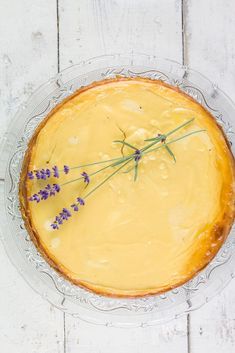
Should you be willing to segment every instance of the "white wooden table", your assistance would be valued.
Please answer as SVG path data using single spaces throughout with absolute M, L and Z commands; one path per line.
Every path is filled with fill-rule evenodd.
M 35 89 L 58 71 L 89 57 L 116 52 L 144 52 L 174 59 L 200 71 L 215 82 L 235 100 L 235 0 L 19 0 L 0 0 L 0 130 L 2 134 L 21 103 L 26 100 Z M 215 353 L 231 353 L 235 351 L 235 280 L 221 294 L 200 310 L 180 319 L 161 326 L 150 328 L 124 330 L 91 325 L 74 319 L 55 309 L 30 289 L 10 263 L 0 244 L 0 353 L 147 353 L 204 353 L 209 351 Z

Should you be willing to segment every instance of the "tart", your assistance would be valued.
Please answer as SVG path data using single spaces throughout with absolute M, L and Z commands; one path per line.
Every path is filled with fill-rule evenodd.
M 27 230 L 38 249 L 49 263 L 66 278 L 75 284 L 104 295 L 123 297 L 134 297 L 160 293 L 181 285 L 190 279 L 208 264 L 216 254 L 228 235 L 234 220 L 234 159 L 224 133 L 209 112 L 190 97 L 178 89 L 160 81 L 140 78 L 119 78 L 101 81 L 79 90 L 55 108 L 39 125 L 29 143 L 22 167 L 19 188 L 21 210 Z M 148 143 L 157 139 L 159 148 L 131 160 L 130 164 L 122 168 L 118 165 L 107 168 L 94 175 L 109 160 L 116 160 L 137 154 Z M 39 202 L 29 201 L 48 184 L 60 185 L 60 192 Z M 54 170 L 55 165 L 62 171 L 59 176 L 55 173 L 48 178 L 28 178 L 40 170 Z M 63 208 L 70 209 L 71 216 L 61 224 L 55 223 L 55 215 L 60 215 Z M 75 210 L 74 201 L 90 193 L 84 205 L 78 203 Z M 94 162 L 105 162 L 103 164 L 77 168 Z M 120 168 L 118 172 L 109 178 L 112 172 Z M 58 229 L 53 229 L 53 224 L 59 225 Z M 64 165 L 70 167 L 63 172 Z M 95 192 L 89 193 L 99 184 Z M 173 131 L 180 125 L 180 130 Z

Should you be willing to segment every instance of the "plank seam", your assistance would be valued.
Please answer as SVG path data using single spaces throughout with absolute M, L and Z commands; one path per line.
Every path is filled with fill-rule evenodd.
M 59 74 L 60 71 L 60 22 L 59 5 L 59 0 L 56 0 L 56 10 L 57 26 L 57 70 Z
M 64 343 L 63 345 L 64 353 L 66 353 L 67 349 L 66 340 L 66 315 L 67 314 L 63 313 L 63 343 Z
M 184 34 L 185 26 L 185 15 L 184 0 L 181 0 L 181 23 L 182 39 L 182 63 L 184 66 L 185 62 L 185 38 Z
M 191 319 L 190 314 L 187 314 L 187 352 L 190 353 L 191 353 L 191 337 L 190 333 L 191 325 Z

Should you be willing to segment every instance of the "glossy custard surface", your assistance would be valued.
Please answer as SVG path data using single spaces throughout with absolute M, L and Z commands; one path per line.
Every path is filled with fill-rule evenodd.
M 106 295 L 134 296 L 160 292 L 183 283 L 208 263 L 218 250 L 228 233 L 234 217 L 234 168 L 233 159 L 222 132 L 208 112 L 190 98 L 174 89 L 156 81 L 137 79 L 127 80 L 117 79 L 103 84 L 95 85 L 78 93 L 54 111 L 40 127 L 30 144 L 20 187 L 26 187 L 25 194 L 21 195 L 22 209 L 26 219 L 26 225 L 40 249 L 51 263 L 67 277 L 74 282 Z M 112 178 L 86 200 L 86 204 L 57 230 L 52 230 L 50 224 L 63 207 L 69 207 L 73 202 L 108 176 L 114 170 L 107 170 L 92 179 L 85 191 L 83 182 L 76 182 L 64 186 L 56 196 L 40 203 L 28 202 L 27 198 L 47 184 L 43 181 L 24 180 L 24 171 L 38 169 L 58 165 L 62 169 L 64 164 L 71 166 L 117 157 L 131 153 L 130 148 L 113 143 L 114 140 L 125 140 L 138 147 L 143 147 L 145 139 L 153 137 L 159 133 L 166 133 L 191 118 L 196 120 L 176 133 L 169 140 L 200 129 L 207 131 L 193 135 L 172 144 L 171 148 L 176 158 L 176 164 L 164 148 L 149 154 L 140 161 L 138 180 L 133 182 L 133 171 L 129 173 L 120 173 Z M 83 171 L 90 173 L 100 168 L 96 166 L 79 170 L 74 169 L 67 175 L 61 174 L 60 178 L 49 180 L 61 184 L 72 179 L 78 178 Z

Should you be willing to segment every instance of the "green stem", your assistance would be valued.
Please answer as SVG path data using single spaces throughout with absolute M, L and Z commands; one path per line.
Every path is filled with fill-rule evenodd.
M 130 148 L 131 148 L 135 150 L 137 150 L 137 148 L 132 145 L 131 144 L 124 141 L 119 140 L 115 140 L 112 142 L 116 143 L 120 143 L 129 147 Z
M 201 132 L 205 132 L 207 130 L 201 129 L 203 130 L 192 131 L 194 132 L 189 133 L 178 138 L 172 140 L 168 142 L 166 142 L 160 146 L 159 146 L 155 148 L 151 149 L 144 153 L 142 154 L 147 154 L 154 151 L 158 150 L 158 149 L 166 147 L 166 145 L 169 145 L 175 142 L 183 139 L 191 135 L 196 134 Z
M 191 122 L 195 120 L 195 118 L 193 118 L 189 120 L 184 123 L 171 131 L 166 134 L 167 137 L 174 133 L 180 129 L 186 126 L 191 123 Z
M 102 171 L 111 167 L 114 167 L 120 164 L 121 163 L 122 163 L 131 158 L 133 157 L 129 156 L 127 157 L 125 157 L 119 158 L 120 161 L 109 165 L 102 168 L 90 174 L 89 175 L 89 176 L 93 176 L 101 172 Z M 64 183 L 59 186 L 64 186 L 66 185 L 74 182 L 77 181 L 84 179 L 84 177 L 81 177 L 74 179 Z
M 178 138 L 165 143 L 155 148 L 149 149 L 151 147 L 157 143 L 156 141 L 148 145 L 144 148 L 140 150 L 143 155 L 144 155 L 162 148 L 166 148 L 169 145 L 184 138 L 197 133 L 202 132 L 207 130 L 197 130 L 199 131 L 194 131 Z M 93 176 L 101 172 L 102 171 L 112 167 L 118 166 L 118 165 L 123 163 L 126 161 L 130 162 L 134 157 L 134 155 L 132 154 L 125 157 L 118 158 L 118 162 L 114 163 L 113 163 L 98 170 L 90 174 L 89 176 Z M 74 179 L 64 183 L 59 186 L 64 186 L 66 185 L 83 179 L 83 177 L 79 177 L 79 178 Z M 134 167 L 129 170 L 127 171 L 130 171 L 135 168 Z
M 179 126 L 173 130 L 164 135 L 161 136 L 161 137 L 157 137 L 145 140 L 146 141 L 153 141 L 152 143 L 146 146 L 139 151 L 143 152 L 151 147 L 157 143 L 161 141 L 162 137 L 163 136 L 169 136 L 190 123 L 195 119 L 193 118 L 191 119 Z M 96 165 L 102 164 L 115 161 L 121 161 L 123 157 L 119 157 L 111 159 L 97 162 L 96 162 L 85 164 L 69 168 L 72 170 L 86 167 Z M 118 142 L 126 145 L 136 150 L 136 148 L 130 144 L 124 141 L 118 140 L 112 141 L 114 142 Z M 62 169 L 58 171 L 61 171 L 62 173 L 63 169 Z M 79 179 L 74 179 L 77 180 Z
M 119 158 L 115 158 L 111 159 L 98 162 L 91 163 L 87 164 L 79 165 L 80 166 L 71 167 L 70 170 L 81 168 L 82 168 L 95 165 L 102 164 L 114 161 L 120 160 L 123 157 L 117 157 Z M 62 169 L 58 171 L 62 172 L 64 170 Z
M 134 158 L 133 154 L 130 154 L 129 156 L 116 158 L 104 161 L 92 163 L 71 168 L 69 169 L 75 169 L 98 164 L 105 163 L 111 161 L 118 161 L 110 165 L 104 167 L 93 173 L 89 174 L 89 176 L 93 176 L 101 172 L 102 171 L 111 167 L 114 167 L 122 163 L 127 160 L 132 159 Z M 69 184 L 83 179 L 83 177 L 79 177 L 64 183 L 59 186 L 64 186 Z M 148 145 L 143 149 L 139 150 L 142 152 L 142 151 L 147 149 L 159 142 L 160 140 L 159 141 L 155 141 L 152 143 Z M 115 141 L 118 142 L 120 141 Z
M 136 160 L 134 168 L 134 181 L 138 180 L 137 179 L 138 173 L 138 163 Z
M 120 171 L 123 167 L 127 165 L 131 160 L 128 160 L 127 162 L 122 165 L 112 173 L 99 184 L 84 196 L 83 195 L 83 199 L 87 198 L 88 197 L 96 190 L 100 187 L 107 181 Z
M 191 123 L 194 119 L 193 117 L 192 119 L 191 119 L 180 125 L 176 128 L 165 134 L 162 134 L 160 138 L 161 140 L 161 138 L 165 136 L 166 137 L 170 136 L 171 135 L 180 129 L 186 126 Z M 147 139 L 144 141 L 151 141 L 158 140 L 159 138 L 160 137 L 155 137 L 153 138 Z

